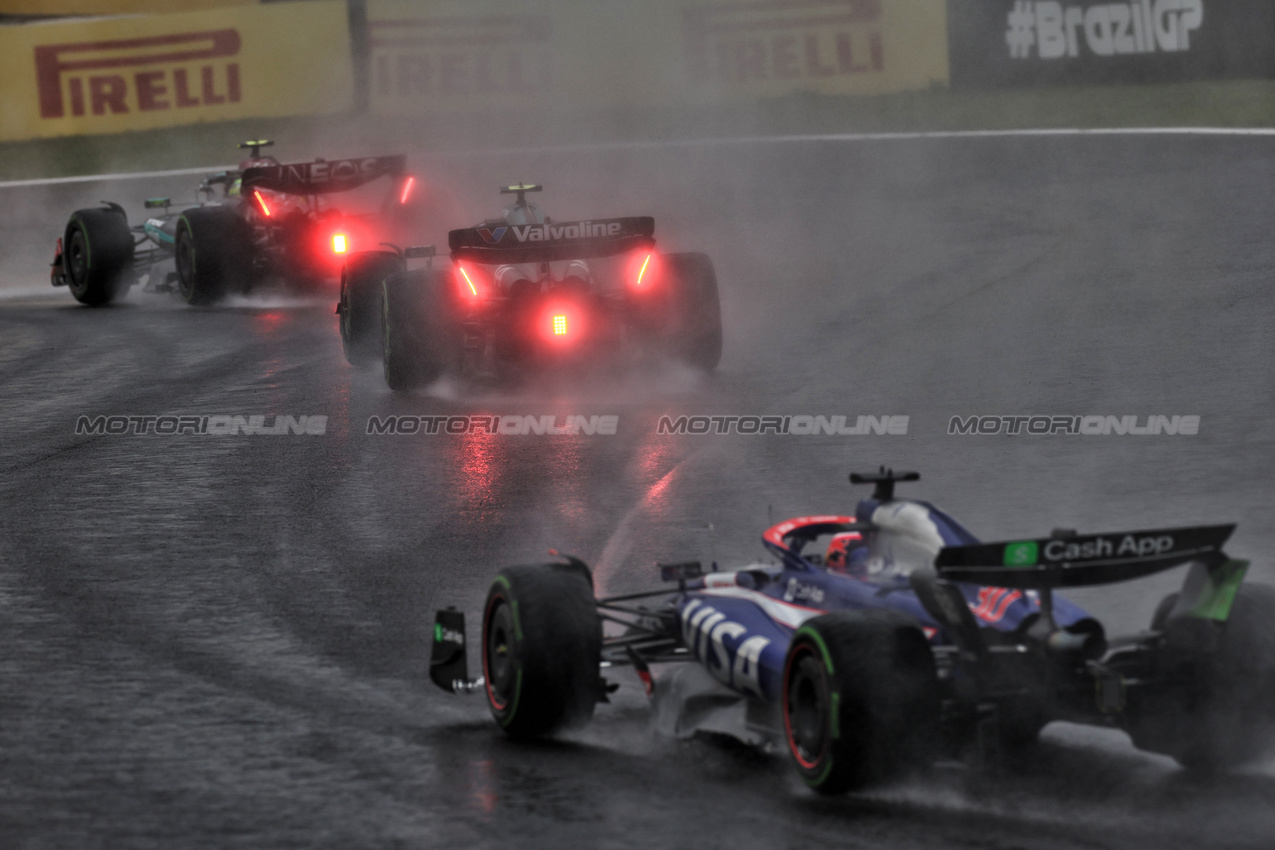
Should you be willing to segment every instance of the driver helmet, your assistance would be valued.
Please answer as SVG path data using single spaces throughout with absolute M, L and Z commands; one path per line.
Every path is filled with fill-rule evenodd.
M 547 223 L 548 219 L 537 204 L 530 203 L 516 204 L 505 209 L 505 221 L 512 226 L 521 226 Z
M 254 167 L 267 167 L 276 166 L 280 164 L 278 160 L 274 157 L 269 155 L 261 155 L 259 156 L 246 158 L 240 161 L 238 170 L 242 172 Z
M 256 157 L 251 157 L 241 160 L 238 167 L 239 174 L 227 188 L 226 192 L 227 196 L 239 196 L 242 192 L 242 176 L 244 172 L 253 167 L 265 167 L 276 166 L 280 164 L 275 157 L 268 155 L 263 155 Z
M 828 569 L 838 572 L 847 572 L 853 567 L 860 567 L 866 555 L 867 549 L 862 533 L 855 531 L 838 533 L 830 540 L 824 562 Z
M 275 157 L 268 155 L 258 155 L 260 156 L 246 158 L 240 161 L 238 168 L 239 174 L 227 189 L 227 195 L 234 196 L 240 195 L 242 191 L 242 174 L 250 168 L 276 166 L 280 164 Z

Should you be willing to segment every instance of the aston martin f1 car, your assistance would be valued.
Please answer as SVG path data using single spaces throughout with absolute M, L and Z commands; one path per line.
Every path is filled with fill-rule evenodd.
M 176 291 L 189 304 L 209 304 L 228 294 L 245 293 L 266 279 L 279 279 L 305 290 L 337 279 L 345 256 L 390 239 L 407 226 L 404 213 L 412 195 L 414 178 L 406 172 L 406 158 L 401 155 L 282 164 L 260 151 L 272 141 L 256 140 L 239 145 L 251 152 L 238 168 L 210 175 L 200 182 L 194 206 L 174 213 L 171 198 L 149 198 L 144 205 L 150 217 L 130 227 L 125 209 L 115 202 L 73 212 L 57 245 L 51 271 L 51 284 L 68 287 L 75 298 L 86 305 L 103 305 L 121 297 L 144 275 L 149 291 Z
M 339 308 L 345 350 L 354 364 L 382 357 L 387 382 L 394 390 L 409 390 L 434 380 L 446 372 L 505 377 L 529 368 L 609 362 L 651 354 L 668 356 L 705 371 L 715 368 L 721 356 L 722 330 L 716 275 L 710 259 L 702 253 L 660 253 L 655 246 L 653 218 L 637 217 L 555 222 L 525 198 L 539 185 L 511 185 L 500 190 L 517 198 L 501 217 L 449 233 L 449 267 L 406 271 L 401 258 L 389 251 L 352 256 L 347 263 Z
M 676 735 L 708 730 L 787 750 L 799 774 L 815 791 L 830 794 L 863 787 L 942 757 L 981 761 L 1027 752 L 1046 722 L 1063 720 L 1125 729 L 1139 748 L 1170 755 L 1188 767 L 1221 768 L 1261 756 L 1275 735 L 1275 587 L 1242 584 L 1248 564 L 1222 553 L 1233 524 L 1093 534 L 1057 529 L 1048 537 L 982 544 L 954 518 L 928 502 L 894 497 L 895 483 L 920 476 L 883 470 L 850 479 L 876 487 L 852 515 L 806 516 L 779 523 L 764 533 L 762 542 L 779 563 L 705 570 L 698 561 L 661 565 L 661 578 L 677 587 L 596 598 L 588 565 L 577 559 L 505 568 L 493 579 L 481 619 L 481 677 L 468 678 L 464 614 L 450 609 L 437 614 L 430 673 L 435 684 L 452 693 L 482 692 L 498 725 L 514 738 L 531 738 L 585 723 L 617 684 L 604 678 L 619 666 L 633 667 L 653 701 L 657 726 Z M 1112 639 L 1098 621 L 1055 590 L 1129 580 L 1189 564 L 1182 590 L 1162 600 L 1147 631 Z

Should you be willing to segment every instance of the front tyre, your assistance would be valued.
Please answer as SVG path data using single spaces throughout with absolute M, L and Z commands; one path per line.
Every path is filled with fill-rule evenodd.
M 590 720 L 601 691 L 599 670 L 602 639 L 601 624 L 588 575 L 574 566 L 553 563 L 508 567 L 500 571 L 491 585 L 484 610 L 482 629 L 482 659 L 487 701 L 494 719 L 509 736 L 519 739 L 540 737 L 561 729 L 582 726 Z
M 891 778 L 911 767 L 922 766 L 932 758 L 939 715 L 938 682 L 934 659 L 925 635 L 914 622 L 891 611 L 839 611 L 809 620 L 797 630 L 789 647 L 782 677 L 781 707 L 786 744 L 800 775 L 812 789 L 823 794 L 837 794 Z
M 342 266 L 340 295 L 337 310 L 344 353 L 349 363 L 357 367 L 366 366 L 380 359 L 383 343 L 382 314 L 382 282 L 389 276 L 404 271 L 404 260 L 395 252 L 374 251 L 352 254 Z
M 64 235 L 63 261 L 68 287 L 77 301 L 92 307 L 107 304 L 125 295 L 132 282 L 133 271 L 134 241 L 125 216 L 118 207 L 77 210 L 69 219 Z
M 176 233 L 175 257 L 179 294 L 189 305 L 213 304 L 229 292 L 247 292 L 252 285 L 253 247 L 251 226 L 231 208 L 209 206 L 186 210 L 179 218 Z

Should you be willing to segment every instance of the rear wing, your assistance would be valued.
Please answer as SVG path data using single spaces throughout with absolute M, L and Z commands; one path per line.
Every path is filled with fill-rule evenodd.
M 384 176 L 395 178 L 406 173 L 406 155 L 389 156 L 333 160 L 318 160 L 311 162 L 251 167 L 244 171 L 242 178 L 244 189 L 261 189 L 297 195 L 313 195 L 349 191 Z
M 654 247 L 654 219 L 650 217 L 625 217 L 621 218 L 546 224 L 486 226 L 449 231 L 448 243 L 454 259 L 466 259 L 485 264 L 538 262 L 601 257 Z
M 1058 534 L 1050 538 L 947 547 L 940 550 L 934 564 L 940 578 L 949 580 L 1018 589 L 1037 589 L 1105 584 L 1131 580 L 1190 562 L 1224 560 L 1220 550 L 1235 528 L 1234 524 L 1088 535 Z
M 964 597 L 951 582 L 967 582 L 998 587 L 1039 591 L 1040 619 L 1033 628 L 1051 650 L 1065 653 L 1076 651 L 1094 659 L 1106 651 L 1105 641 L 1057 627 L 1053 617 L 1053 588 L 1098 585 L 1134 579 L 1181 565 L 1192 564 L 1178 598 L 1165 621 L 1183 617 L 1226 623 L 1249 562 L 1227 558 L 1221 548 L 1236 527 L 1229 524 L 1079 536 L 1073 532 L 1056 532 L 1050 538 L 941 548 L 935 562 L 937 577 L 922 570 L 912 574 L 912 585 L 926 610 L 944 626 L 957 645 L 963 660 L 976 662 L 986 652 L 977 623 L 971 615 Z

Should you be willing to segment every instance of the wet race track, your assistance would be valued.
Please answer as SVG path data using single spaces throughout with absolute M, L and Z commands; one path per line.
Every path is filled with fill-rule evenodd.
M 138 291 L 113 309 L 85 309 L 46 285 L 52 243 L 70 210 L 113 198 L 137 214 L 142 197 L 188 193 L 193 177 L 0 189 L 0 824 L 3 847 L 964 847 L 1121 848 L 1268 847 L 1275 830 L 1275 767 L 1205 779 L 1133 748 L 1123 733 L 1051 725 L 1033 765 L 994 772 L 943 764 L 927 777 L 846 799 L 817 799 L 780 758 L 701 741 L 667 742 L 647 730 L 642 689 L 631 675 L 587 731 L 531 747 L 503 740 L 481 700 L 438 693 L 426 677 L 434 608 L 454 604 L 476 617 L 492 573 L 503 563 L 543 559 L 550 547 L 586 558 L 605 593 L 650 588 L 656 561 L 703 557 L 733 565 L 763 556 L 758 537 L 770 518 L 853 510 L 847 472 L 886 464 L 923 473 L 905 492 L 941 504 L 983 538 L 1238 521 L 1229 551 L 1254 561 L 1250 579 L 1274 584 L 1275 312 L 1270 140 L 1176 135 L 730 143 L 417 158 L 453 227 L 496 213 L 500 182 L 543 181 L 542 205 L 558 219 L 653 213 L 664 249 L 708 251 L 721 281 L 726 343 L 721 369 L 708 378 L 673 369 L 497 388 L 451 382 L 405 397 L 344 363 L 331 298 L 270 292 L 204 310 Z M 949 436 L 953 415 L 1200 415 L 1198 436 Z M 618 415 L 615 436 L 368 435 L 369 416 Z M 664 415 L 908 415 L 907 435 L 658 435 Z M 323 436 L 76 435 L 78 416 L 327 416 Z M 1119 633 L 1145 628 L 1157 601 L 1182 581 L 1178 570 L 1133 584 L 1071 594 Z

